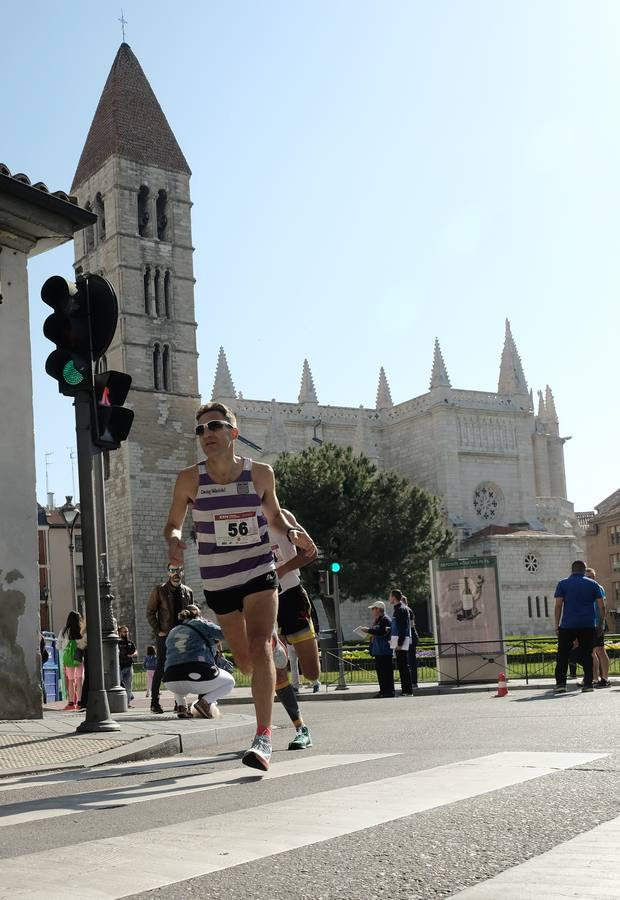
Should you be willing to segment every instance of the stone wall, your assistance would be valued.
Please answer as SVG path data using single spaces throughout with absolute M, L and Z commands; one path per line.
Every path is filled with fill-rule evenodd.
M 26 254 L 0 244 L 0 283 L 2 290 L 0 309 L 0 358 L 4 375 L 0 406 L 5 427 L 0 430 L 0 484 L 3 488 L 0 506 L 0 719 L 40 718 L 42 714 L 42 699 L 40 687 L 39 628 L 39 590 L 37 564 L 37 518 L 31 359 Z

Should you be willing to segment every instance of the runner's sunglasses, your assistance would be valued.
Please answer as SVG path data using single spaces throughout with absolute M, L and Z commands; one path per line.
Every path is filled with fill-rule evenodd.
M 231 429 L 235 426 L 228 422 L 220 420 L 213 420 L 206 423 L 197 425 L 195 429 L 196 436 L 200 436 L 204 434 L 205 430 L 208 430 L 213 432 L 221 430 L 223 428 L 227 428 Z

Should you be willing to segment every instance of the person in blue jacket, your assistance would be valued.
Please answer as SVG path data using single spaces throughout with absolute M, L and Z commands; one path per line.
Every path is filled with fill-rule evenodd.
M 369 607 L 373 614 L 373 622 L 371 626 L 363 628 L 371 637 L 369 652 L 374 660 L 379 686 L 379 692 L 377 696 L 381 698 L 395 697 L 393 665 L 393 655 L 389 640 L 390 628 L 390 620 L 386 615 L 384 601 L 377 601 Z
M 235 684 L 232 674 L 219 668 L 216 663 L 217 643 L 225 638 L 218 625 L 202 617 L 200 608 L 192 603 L 178 614 L 180 624 L 170 630 L 166 638 L 166 666 L 163 678 L 167 688 L 173 692 L 177 705 L 178 718 L 217 718 L 220 714 L 217 701 L 232 691 Z M 198 700 L 189 707 L 187 703 L 187 696 L 198 693 Z

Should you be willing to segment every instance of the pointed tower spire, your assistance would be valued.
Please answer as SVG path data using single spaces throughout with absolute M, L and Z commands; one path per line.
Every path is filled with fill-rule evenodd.
M 384 368 L 382 366 L 380 369 L 379 377 L 376 400 L 376 409 L 380 410 L 384 409 L 393 408 L 393 403 L 390 388 Z
M 318 403 L 318 401 L 312 375 L 309 364 L 307 359 L 304 359 L 300 391 L 298 398 L 298 403 Z
M 212 394 L 212 399 L 235 399 L 237 396 L 225 353 L 224 348 L 220 346 Z
M 433 363 L 430 384 L 430 389 L 442 387 L 451 387 L 450 381 L 442 354 L 438 338 L 435 339 L 434 350 Z
M 546 417 L 545 405 L 543 395 L 543 393 L 540 389 L 538 392 L 538 418 L 542 421 L 544 421 Z
M 118 51 L 107 79 L 86 140 L 73 181 L 72 191 L 95 173 L 110 156 L 116 155 L 131 161 L 168 170 L 191 174 L 189 167 L 154 93 L 136 57 L 128 44 L 123 42 Z
M 554 400 L 553 394 L 549 385 L 546 385 L 545 398 L 546 415 L 547 421 L 554 423 L 558 423 L 558 418 Z
M 510 323 L 506 318 L 505 329 L 505 340 L 501 359 L 498 389 L 498 394 L 528 394 L 528 386 L 524 374 L 521 361 L 511 332 Z

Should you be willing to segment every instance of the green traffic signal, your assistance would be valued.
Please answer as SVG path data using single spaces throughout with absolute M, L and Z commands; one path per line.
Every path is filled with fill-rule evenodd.
M 63 377 L 67 384 L 74 386 L 81 384 L 84 380 L 84 376 L 75 366 L 74 360 L 70 358 L 64 366 L 62 371 Z
M 341 570 L 341 564 L 338 562 L 333 562 L 330 564 L 330 568 L 331 572 L 336 574 L 340 572 Z

